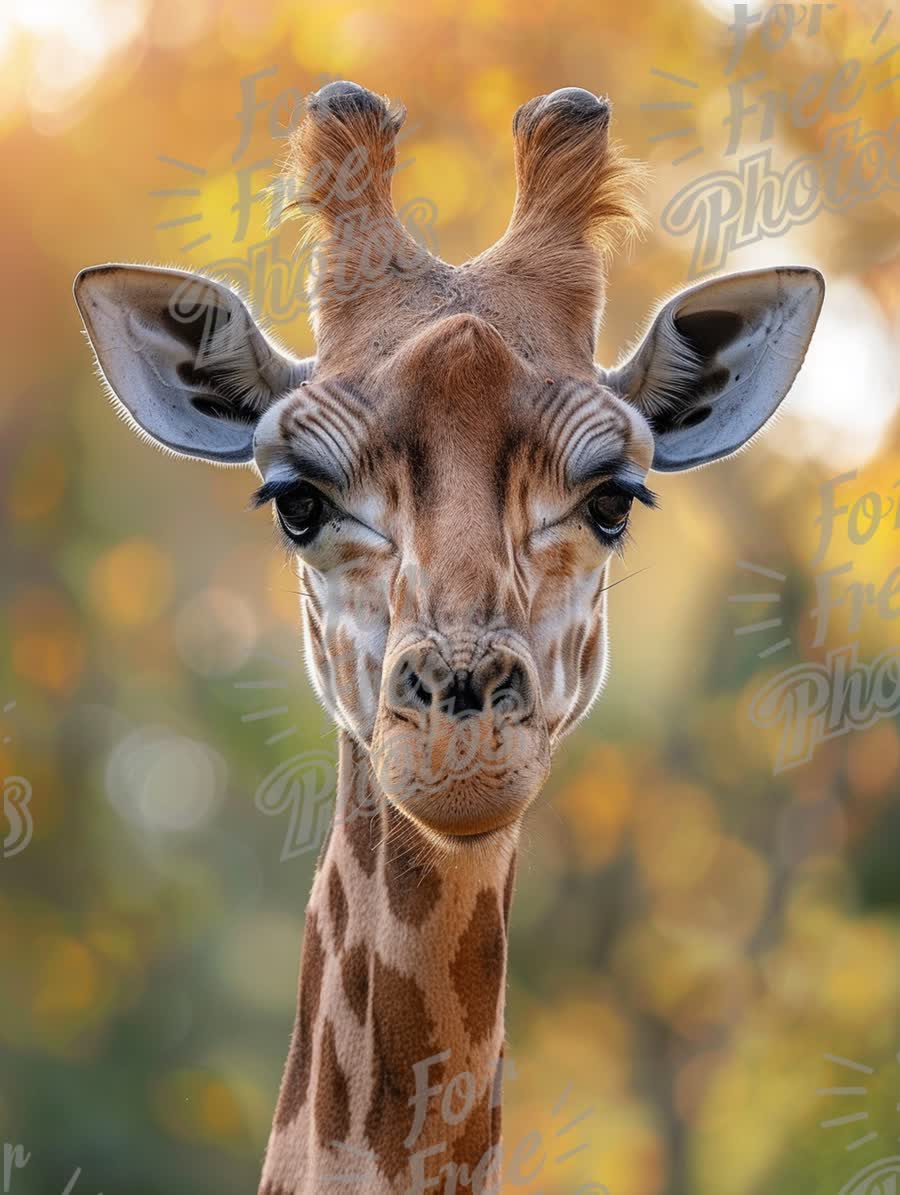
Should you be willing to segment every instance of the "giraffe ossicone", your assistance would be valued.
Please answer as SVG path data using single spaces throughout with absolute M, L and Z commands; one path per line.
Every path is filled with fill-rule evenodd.
M 566 88 L 526 103 L 513 119 L 517 194 L 509 228 L 494 246 L 457 268 L 425 253 L 394 214 L 390 186 L 403 110 L 351 83 L 340 82 L 313 95 L 292 142 L 293 203 L 323 250 L 313 296 L 316 357 L 297 361 L 260 330 L 240 296 L 218 281 L 172 270 L 113 264 L 84 270 L 75 283 L 76 298 L 102 374 L 117 406 L 138 432 L 170 452 L 226 464 L 252 464 L 262 479 L 256 501 L 273 504 L 276 525 L 302 576 L 304 649 L 311 682 L 340 729 L 336 822 L 320 857 L 308 906 L 295 1027 L 264 1167 L 261 1195 L 498 1190 L 502 1155 L 495 1081 L 502 1052 L 507 930 L 519 827 L 548 774 L 552 750 L 589 709 L 602 688 L 606 666 L 606 594 L 611 559 L 623 548 L 633 504 L 654 505 L 648 472 L 684 470 L 729 456 L 751 440 L 777 409 L 799 370 L 823 302 L 824 280 L 813 268 L 787 267 L 710 279 L 668 299 L 627 361 L 609 370 L 594 362 L 595 337 L 605 301 L 604 267 L 608 253 L 640 223 L 638 170 L 609 138 L 610 105 L 580 89 Z M 441 1112 L 463 1073 L 472 1077 L 475 1097 L 453 1124 Z M 421 1064 L 429 1059 L 426 1115 L 415 1125 Z

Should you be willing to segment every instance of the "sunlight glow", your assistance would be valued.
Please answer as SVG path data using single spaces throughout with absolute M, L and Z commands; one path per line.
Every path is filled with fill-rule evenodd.
M 9 53 L 19 34 L 32 41 L 32 75 L 28 99 L 37 111 L 54 112 L 61 108 L 100 71 L 108 56 L 130 42 L 141 30 L 146 14 L 146 0 L 11 0 L 4 17 L 6 23 L 0 29 L 0 53 Z
M 792 436 L 771 436 L 771 446 L 791 456 L 818 456 L 838 468 L 859 466 L 876 453 L 892 420 L 896 418 L 898 406 L 897 365 L 895 339 L 879 305 L 859 282 L 851 278 L 829 280 L 824 306 L 807 358 L 784 408 L 785 414 L 804 420 L 803 435 L 791 443 Z

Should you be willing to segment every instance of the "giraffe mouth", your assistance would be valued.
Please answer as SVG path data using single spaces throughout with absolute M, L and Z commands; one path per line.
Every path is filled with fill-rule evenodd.
M 424 727 L 383 711 L 376 724 L 371 756 L 379 783 L 387 798 L 415 823 L 437 835 L 471 846 L 518 823 L 540 790 L 550 769 L 550 740 L 545 726 L 537 721 L 499 726 L 489 711 L 461 719 L 430 720 Z
M 538 676 L 526 643 L 512 631 L 450 636 L 432 628 L 423 634 L 418 629 L 385 659 L 384 681 L 370 749 L 372 764 L 386 798 L 424 830 L 468 848 L 517 824 L 542 786 L 549 769 L 550 740 L 543 711 Z
M 408 808 L 392 800 L 391 804 L 409 821 L 414 825 L 428 843 L 445 851 L 462 854 L 477 853 L 483 848 L 499 845 L 509 840 L 519 821 L 518 817 L 488 829 L 457 830 L 453 831 L 437 828 L 427 820 L 418 816 Z

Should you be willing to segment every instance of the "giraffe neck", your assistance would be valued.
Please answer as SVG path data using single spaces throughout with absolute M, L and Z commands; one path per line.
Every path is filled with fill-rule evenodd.
M 335 821 L 318 864 L 307 909 L 296 1021 L 265 1162 L 260 1195 L 390 1195 L 428 1191 L 441 1195 L 498 1189 L 500 1090 L 508 914 L 514 875 L 516 831 L 455 853 L 436 853 L 411 824 L 388 805 L 371 774 L 368 756 L 342 733 Z

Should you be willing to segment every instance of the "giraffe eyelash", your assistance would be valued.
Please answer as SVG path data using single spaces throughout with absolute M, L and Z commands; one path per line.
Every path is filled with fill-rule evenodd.
M 297 477 L 286 477 L 268 481 L 251 495 L 250 509 L 257 509 L 272 501 L 273 507 L 275 533 L 278 542 L 291 560 L 295 557 L 299 549 L 311 547 L 327 524 L 341 522 L 345 514 L 320 489 L 304 479 Z M 310 525 L 310 534 L 294 533 L 278 500 L 294 496 L 315 497 L 320 507 L 315 523 Z
M 344 525 L 355 527 L 388 543 L 392 543 L 386 533 L 370 525 L 357 515 L 351 513 L 305 477 L 296 476 L 270 480 L 260 487 L 251 495 L 249 509 L 257 509 L 273 501 L 275 516 L 274 520 L 276 539 L 285 552 L 289 561 L 293 560 L 300 548 L 312 547 L 320 532 L 329 526 L 336 529 Z M 295 540 L 286 529 L 278 507 L 278 499 L 291 495 L 304 486 L 319 498 L 328 515 L 321 523 L 316 533 L 307 541 Z
M 624 559 L 626 550 L 632 543 L 634 538 L 629 524 L 627 523 L 622 532 L 614 537 L 607 538 L 603 539 L 607 546 L 611 548 L 619 558 Z
M 257 509 L 278 498 L 295 490 L 301 482 L 301 478 L 284 478 L 266 482 L 251 495 L 250 504 L 250 509 Z
M 614 483 L 619 489 L 650 509 L 658 509 L 660 504 L 658 495 L 642 483 L 636 483 L 627 478 L 614 478 Z
M 600 476 L 594 478 L 594 489 L 605 483 L 611 485 L 624 494 L 634 499 L 650 509 L 658 509 L 660 504 L 658 495 L 644 484 L 626 476 L 614 475 Z
M 627 520 L 621 531 L 615 534 L 607 534 L 588 517 L 587 519 L 591 532 L 600 542 L 604 546 L 620 557 L 624 557 L 626 548 L 634 541 L 630 526 L 630 520 Z

